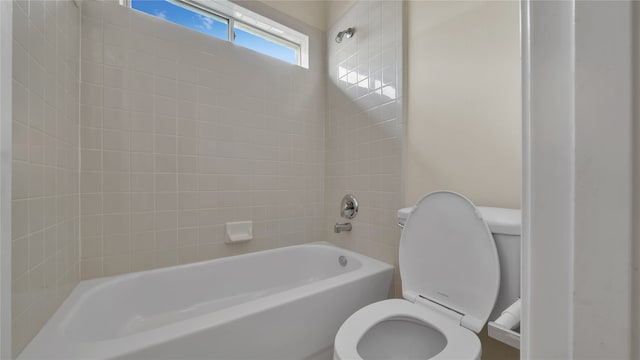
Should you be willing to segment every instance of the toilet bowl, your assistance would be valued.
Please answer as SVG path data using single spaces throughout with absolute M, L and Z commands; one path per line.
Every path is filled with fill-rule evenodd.
M 391 299 L 372 304 L 356 312 L 343 324 L 335 341 L 334 359 L 344 360 L 355 359 L 479 359 L 481 350 L 480 342 L 477 336 L 469 330 L 462 327 L 451 318 L 426 307 L 416 306 L 407 300 Z
M 481 345 L 477 335 L 486 322 L 494 306 L 500 285 L 500 268 L 496 246 L 492 235 L 480 212 L 470 201 L 460 194 L 444 191 L 428 193 L 413 209 L 405 225 L 399 245 L 399 264 L 402 281 L 403 299 L 391 299 L 369 305 L 357 311 L 344 322 L 336 335 L 334 347 L 334 359 L 342 360 L 363 359 L 481 359 Z

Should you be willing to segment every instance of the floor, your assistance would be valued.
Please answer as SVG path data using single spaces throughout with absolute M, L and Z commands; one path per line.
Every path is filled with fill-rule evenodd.
M 333 358 L 333 347 L 331 346 L 315 354 L 310 356 L 303 360 L 332 360 Z

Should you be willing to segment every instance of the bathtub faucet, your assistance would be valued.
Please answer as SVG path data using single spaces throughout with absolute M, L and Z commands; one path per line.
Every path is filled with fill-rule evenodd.
M 339 233 L 345 231 L 351 231 L 352 229 L 352 224 L 350 223 L 336 223 L 334 228 L 334 232 L 337 233 Z

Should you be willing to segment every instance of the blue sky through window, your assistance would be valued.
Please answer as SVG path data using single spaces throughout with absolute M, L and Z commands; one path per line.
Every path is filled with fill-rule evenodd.
M 295 64 L 297 63 L 296 50 L 293 48 L 287 47 L 272 41 L 266 38 L 258 36 L 254 34 L 239 28 L 235 28 L 235 43 L 242 46 L 252 49 L 261 53 L 269 55 L 289 63 Z
M 168 0 L 131 0 L 131 7 L 135 9 L 163 19 L 209 35 L 224 40 L 228 40 L 228 25 L 226 21 L 224 22 L 216 17 L 205 15 L 177 5 Z M 279 59 L 292 64 L 297 64 L 296 49 L 292 48 L 257 35 L 239 28 L 235 28 L 235 38 L 234 42 L 238 45 L 246 47 L 259 52 Z
M 226 22 L 223 22 L 216 18 L 200 14 L 182 7 L 176 5 L 166 0 L 132 0 L 131 3 L 132 8 L 166 20 L 192 29 L 224 40 L 228 40 L 228 27 Z

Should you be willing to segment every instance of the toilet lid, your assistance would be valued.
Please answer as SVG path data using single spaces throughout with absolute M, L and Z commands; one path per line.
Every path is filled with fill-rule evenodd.
M 438 191 L 429 194 L 419 201 L 410 215 L 402 233 L 399 248 L 399 263 L 404 298 L 415 302 L 418 296 L 425 298 L 457 312 L 463 315 L 462 324 L 474 331 L 479 332 L 486 322 L 495 303 L 498 292 L 500 275 L 498 255 L 492 235 L 481 214 L 469 200 L 461 195 L 446 191 Z

